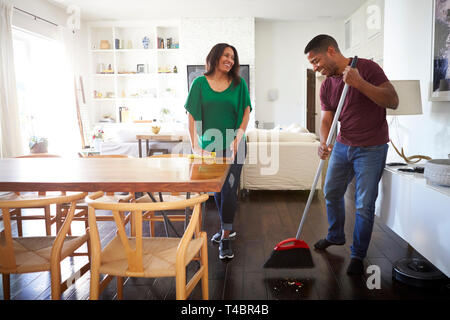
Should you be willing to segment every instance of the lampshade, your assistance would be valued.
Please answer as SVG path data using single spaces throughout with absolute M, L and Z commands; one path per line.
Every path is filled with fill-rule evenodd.
M 387 115 L 413 115 L 422 114 L 422 104 L 420 88 L 420 80 L 392 80 L 391 82 L 395 89 L 397 93 L 399 100 L 399 104 L 396 110 L 387 108 Z

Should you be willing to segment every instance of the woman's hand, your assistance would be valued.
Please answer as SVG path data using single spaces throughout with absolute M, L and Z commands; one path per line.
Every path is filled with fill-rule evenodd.
M 195 155 L 202 156 L 211 156 L 211 152 L 207 151 L 203 149 L 197 145 L 196 146 L 192 146 L 192 150 Z
M 238 129 L 236 133 L 236 136 L 232 143 L 230 145 L 230 149 L 232 152 L 232 160 L 234 161 L 235 158 L 241 141 L 244 134 L 244 132 L 242 129 Z
M 233 162 L 235 158 L 237 153 L 238 148 L 240 141 L 240 140 L 237 136 L 230 145 L 230 149 L 232 153 L 231 158 Z

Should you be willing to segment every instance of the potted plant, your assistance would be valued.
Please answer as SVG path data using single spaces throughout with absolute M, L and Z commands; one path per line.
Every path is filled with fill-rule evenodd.
M 169 119 L 171 114 L 171 112 L 169 108 L 162 108 L 160 112 L 161 112 L 161 117 L 163 122 L 167 122 L 171 119 Z
M 104 133 L 105 132 L 101 129 L 97 129 L 99 130 L 95 131 L 92 138 L 93 140 L 94 147 L 96 151 L 100 151 L 101 142 L 103 141 Z
M 48 153 L 48 139 L 44 137 L 34 136 L 32 136 L 29 141 L 29 143 L 30 153 L 34 154 L 39 153 Z

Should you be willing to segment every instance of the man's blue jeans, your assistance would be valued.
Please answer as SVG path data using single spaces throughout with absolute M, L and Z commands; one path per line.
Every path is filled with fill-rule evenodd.
M 345 219 L 345 210 L 344 195 L 348 185 L 355 176 L 356 178 L 355 203 L 356 213 L 353 237 L 353 243 L 351 247 L 351 257 L 361 259 L 365 258 L 371 237 L 374 220 L 375 202 L 378 195 L 378 185 L 385 165 L 388 147 L 387 144 L 365 147 L 355 147 L 349 146 L 336 142 L 330 158 L 326 177 L 324 189 L 329 227 L 326 239 L 333 243 L 345 243 L 344 227 Z

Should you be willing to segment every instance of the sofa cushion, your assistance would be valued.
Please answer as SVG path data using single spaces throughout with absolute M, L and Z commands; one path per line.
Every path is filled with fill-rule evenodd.
M 298 133 L 301 132 L 305 133 L 309 133 L 309 131 L 307 129 L 296 123 L 292 123 L 292 124 L 285 128 L 283 131 L 290 132 Z
M 295 132 L 283 132 L 283 131 L 279 133 L 279 142 L 313 142 L 317 140 L 316 137 L 317 136 L 313 133 Z

